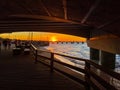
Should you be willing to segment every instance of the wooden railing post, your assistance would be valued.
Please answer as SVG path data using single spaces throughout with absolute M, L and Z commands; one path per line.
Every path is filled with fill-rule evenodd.
M 37 62 L 38 50 L 36 48 L 35 53 L 35 63 L 37 63 Z
M 90 90 L 90 71 L 89 73 L 90 69 L 90 63 L 86 61 L 85 62 L 85 72 L 86 70 L 85 77 L 85 81 L 86 83 L 85 88 L 86 90 Z
M 54 67 L 53 63 L 54 65 L 54 53 L 51 53 L 51 59 L 50 64 L 51 72 L 53 72 Z

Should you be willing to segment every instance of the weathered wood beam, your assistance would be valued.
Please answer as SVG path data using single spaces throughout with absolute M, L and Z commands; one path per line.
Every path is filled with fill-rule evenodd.
M 107 29 L 103 29 L 106 28 L 108 28 L 109 26 L 116 27 L 111 25 L 119 22 L 120 22 L 120 17 L 118 17 L 114 19 L 103 24 L 97 27 L 92 30 L 91 31 L 90 38 L 92 38 L 105 35 L 112 35 L 110 34 L 117 36 L 118 36 L 120 35 L 116 33 L 118 32 L 113 32 L 113 29 L 112 31 Z M 110 29 L 111 28 L 109 28 L 109 29 Z
M 96 0 L 95 2 L 91 7 L 88 12 L 82 20 L 81 23 L 85 23 L 94 10 L 96 9 L 99 4 L 101 0 Z
M 78 24 L 83 26 L 87 26 L 89 25 L 82 24 L 79 22 L 77 22 L 73 21 L 60 18 L 47 16 L 37 15 L 27 15 L 23 14 L 20 14 L 16 15 L 9 15 L 9 17 L 13 17 L 22 18 L 27 18 L 36 19 L 41 20 L 39 19 L 45 20 L 57 22 L 66 22 L 72 24 Z
M 67 14 L 67 0 L 63 0 L 63 4 L 64 14 L 64 18 L 67 20 L 68 19 Z
M 28 6 L 23 3 L 21 3 L 17 1 L 15 1 L 16 4 L 26 10 L 31 14 L 33 14 L 33 12 L 30 8 L 26 7 Z
M 48 16 L 52 16 L 50 12 L 47 8 L 42 1 L 43 0 L 40 0 L 40 2 L 43 8 L 48 15 Z
M 112 24 L 117 23 L 117 21 L 120 21 L 120 17 L 116 18 L 106 23 L 105 23 L 97 28 L 98 29 L 102 29 Z

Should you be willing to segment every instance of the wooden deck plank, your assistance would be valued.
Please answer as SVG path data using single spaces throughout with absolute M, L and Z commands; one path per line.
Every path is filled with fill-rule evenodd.
M 13 55 L 11 51 L 12 50 L 3 50 L 2 48 L 0 55 L 0 86 L 0 90 L 84 90 L 84 88 L 79 85 L 75 83 L 71 80 L 56 72 L 52 73 L 50 73 L 50 69 L 47 67 L 39 63 L 37 64 L 34 63 L 34 59 L 33 59 L 32 55 L 26 55 L 22 54 L 18 55 Z

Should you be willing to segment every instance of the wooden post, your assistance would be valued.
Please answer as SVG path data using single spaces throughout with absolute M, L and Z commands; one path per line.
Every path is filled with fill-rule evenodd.
M 35 63 L 37 63 L 37 56 L 38 52 L 36 48 L 35 53 Z
M 90 63 L 87 61 L 85 61 L 85 69 L 86 73 L 85 74 L 85 81 L 86 83 L 85 88 L 86 90 L 90 90 L 90 71 L 89 73 L 90 69 Z
M 53 72 L 54 67 L 53 62 L 54 64 L 54 53 L 51 53 L 51 59 L 50 64 L 51 72 Z

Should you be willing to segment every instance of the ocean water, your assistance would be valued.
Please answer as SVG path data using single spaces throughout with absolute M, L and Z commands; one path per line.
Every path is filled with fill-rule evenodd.
M 81 58 L 88 59 L 90 58 L 89 53 L 89 46 L 88 48 L 86 43 L 50 43 L 50 45 L 45 47 L 45 48 L 54 52 L 66 55 L 77 57 Z
M 49 46 L 45 46 L 44 48 L 53 52 L 62 54 L 71 56 L 76 57 L 82 58 L 85 59 L 90 59 L 90 49 L 87 45 L 86 43 L 69 43 L 71 42 L 67 43 L 63 42 L 65 43 L 50 43 L 50 45 Z M 64 62 L 66 62 L 72 65 L 80 66 L 84 64 L 84 62 L 83 61 L 79 61 L 66 58 L 65 58 L 61 56 L 56 55 L 55 58 L 56 58 Z M 115 71 L 120 72 L 120 55 L 116 55 L 116 60 Z
M 77 57 L 85 59 L 89 59 L 90 58 L 89 51 L 89 46 L 88 48 L 86 43 L 69 43 L 71 42 L 67 43 L 63 42 L 65 43 L 50 43 L 50 45 L 43 48 L 47 48 L 46 49 L 56 53 L 58 53 L 70 56 Z M 85 62 L 83 61 L 79 61 L 74 59 L 68 58 L 63 57 L 58 55 L 55 55 L 55 58 L 58 59 L 63 62 L 67 63 L 71 65 L 77 66 L 83 68 L 84 68 L 84 66 Z

